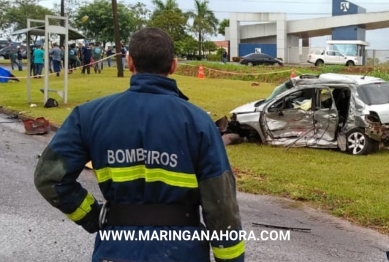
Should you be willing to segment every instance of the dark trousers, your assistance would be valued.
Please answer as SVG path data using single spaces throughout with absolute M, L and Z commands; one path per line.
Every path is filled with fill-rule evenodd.
M 82 74 L 86 73 L 85 72 L 85 68 L 87 70 L 87 74 L 90 74 L 90 57 L 89 59 L 85 59 L 84 57 L 83 63 Z
M 33 64 L 35 65 L 35 74 L 33 75 L 37 76 L 41 76 L 42 75 L 43 63 L 37 63 Z
M 59 60 L 53 60 L 53 66 L 54 72 L 59 73 L 61 70 L 61 61 Z
M 11 60 L 11 67 L 13 71 L 14 69 L 14 65 L 16 65 L 19 69 L 19 65 L 17 61 L 15 60 Z

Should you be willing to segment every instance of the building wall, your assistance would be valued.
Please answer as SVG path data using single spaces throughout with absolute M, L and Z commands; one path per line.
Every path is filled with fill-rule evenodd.
M 239 44 L 239 52 L 238 50 L 239 57 L 241 57 L 251 53 L 253 53 L 257 50 L 255 49 L 260 49 L 260 52 L 266 54 L 271 55 L 269 56 L 277 57 L 277 48 L 276 44 L 266 44 L 252 43 L 254 44 L 246 43 L 243 43 Z
M 254 35 L 260 35 L 264 32 L 268 32 L 276 36 L 276 53 L 275 57 L 279 57 L 285 60 L 287 53 L 287 30 L 286 13 L 230 13 L 230 25 L 228 29 L 229 33 L 226 35 L 226 39 L 230 40 L 230 51 L 231 57 L 239 56 L 239 47 L 242 38 L 245 38 L 244 35 L 249 35 L 254 33 Z M 241 27 L 239 22 L 258 22 L 265 26 L 255 27 Z
M 261 37 L 246 39 L 241 39 L 241 43 L 246 44 L 276 44 L 276 38 L 275 36 L 273 37 Z
M 332 40 L 359 40 L 366 41 L 366 31 L 364 27 L 358 26 L 348 26 L 344 27 L 332 28 Z M 333 0 L 332 5 L 332 16 L 340 16 L 352 14 L 357 14 L 366 13 L 366 9 L 363 8 L 351 2 L 342 0 Z

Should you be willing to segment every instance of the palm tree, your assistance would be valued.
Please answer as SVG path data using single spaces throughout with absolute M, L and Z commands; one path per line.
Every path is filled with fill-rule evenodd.
M 209 2 L 208 0 L 195 0 L 195 8 L 194 12 L 188 12 L 189 17 L 193 19 L 193 29 L 198 37 L 199 51 L 199 55 L 201 58 L 201 53 L 204 40 L 204 36 L 207 34 L 216 35 L 218 23 L 218 19 L 215 17 L 214 12 L 210 10 L 208 6 Z
M 177 4 L 176 0 L 166 0 L 166 2 L 164 2 L 161 0 L 152 0 L 152 4 L 155 5 L 155 9 L 152 15 L 152 18 L 164 12 L 165 11 L 178 9 L 178 2 Z

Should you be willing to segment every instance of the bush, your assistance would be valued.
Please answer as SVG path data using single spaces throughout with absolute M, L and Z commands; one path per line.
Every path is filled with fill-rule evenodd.
M 234 62 L 240 62 L 240 57 L 233 57 L 232 60 Z
M 217 54 L 210 54 L 208 55 L 207 56 L 207 60 L 210 61 L 221 61 L 221 56 Z

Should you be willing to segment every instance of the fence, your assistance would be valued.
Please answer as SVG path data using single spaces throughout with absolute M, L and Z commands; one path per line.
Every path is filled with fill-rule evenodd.
M 308 64 L 307 59 L 309 54 L 319 54 L 327 48 L 323 47 L 289 47 L 287 51 L 286 63 L 293 64 Z M 389 66 L 389 50 L 367 49 L 366 52 L 366 65 L 371 66 Z

